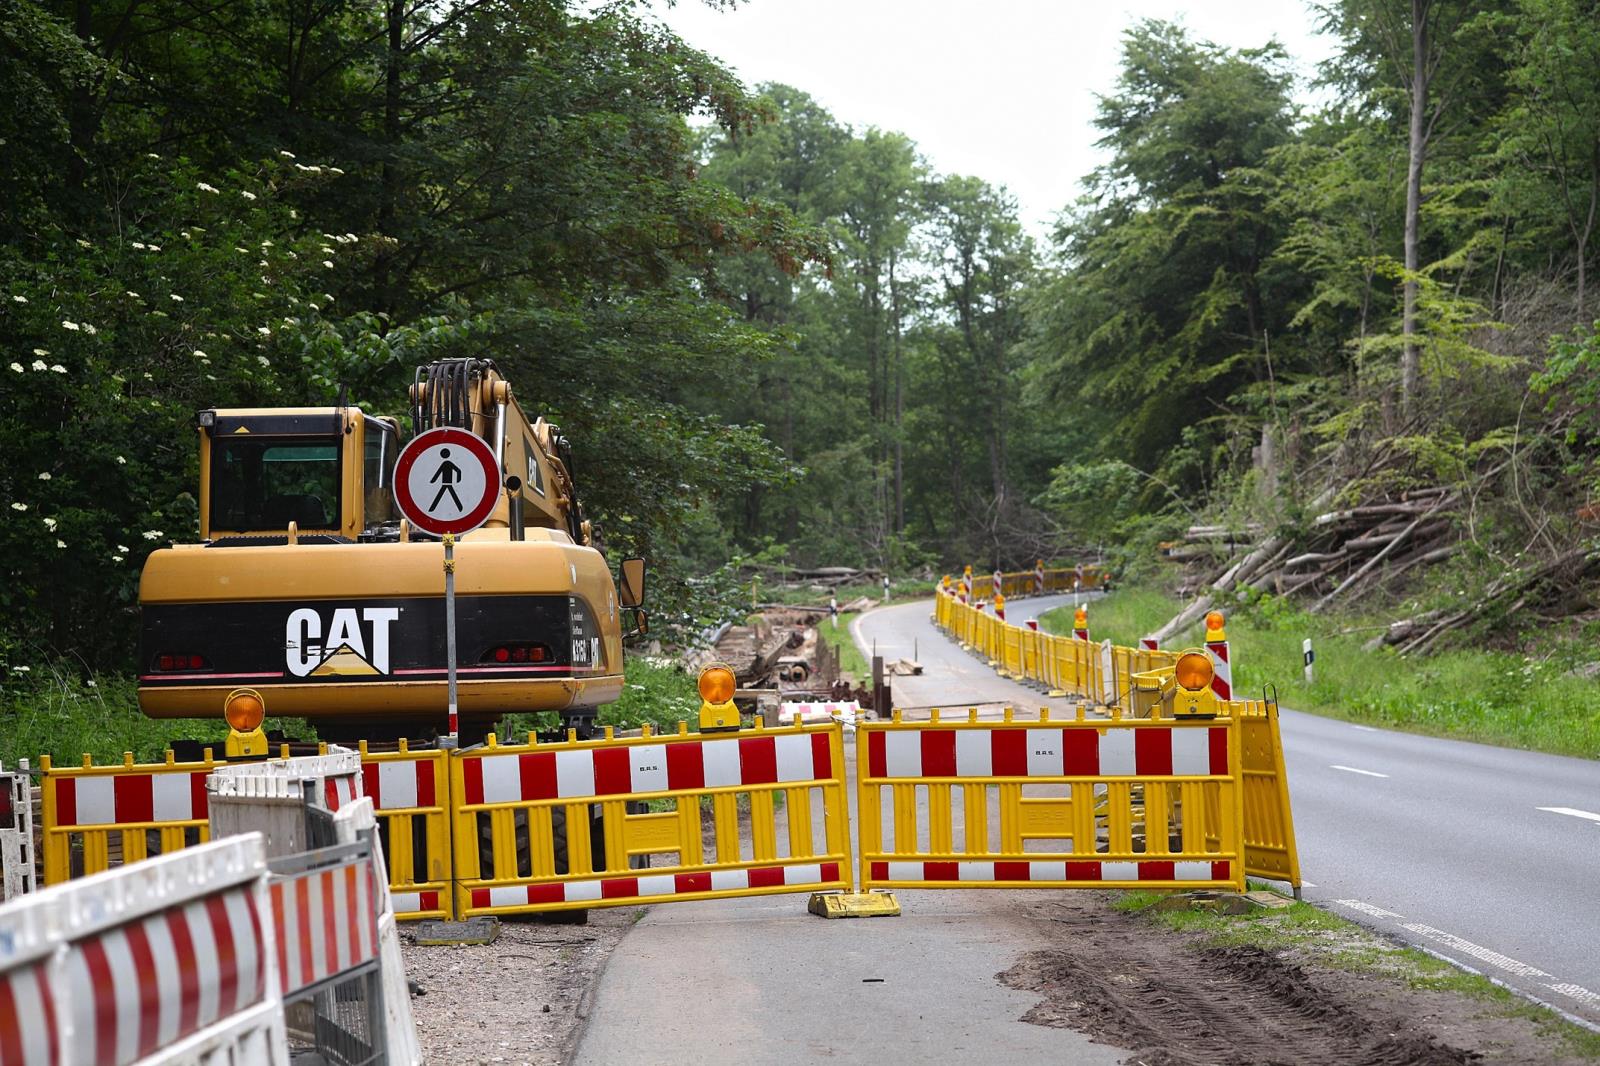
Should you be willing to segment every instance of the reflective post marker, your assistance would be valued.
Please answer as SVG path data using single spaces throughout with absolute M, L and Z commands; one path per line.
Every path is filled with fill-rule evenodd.
M 1314 653 L 1311 639 L 1306 637 L 1303 641 L 1304 681 L 1309 685 L 1314 683 Z
M 457 655 L 455 597 L 455 563 L 453 551 L 456 536 L 447 533 L 442 536 L 444 550 L 445 604 L 447 639 L 448 723 L 451 747 L 459 747 L 457 685 Z

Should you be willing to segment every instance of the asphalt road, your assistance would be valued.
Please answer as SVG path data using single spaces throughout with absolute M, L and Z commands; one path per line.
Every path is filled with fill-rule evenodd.
M 1600 1024 L 1600 762 L 1406 734 L 1285 710 L 1280 717 L 1306 897 L 1344 915 L 1471 967 L 1591 1024 Z M 876 610 L 857 619 L 858 642 L 893 658 L 918 652 L 925 675 L 894 679 L 897 705 L 955 707 L 997 699 L 1032 708 L 1046 702 L 1035 691 L 1004 681 L 937 631 L 929 620 L 929 601 Z M 1025 619 L 1071 597 L 1010 600 L 1011 621 Z
M 801 895 L 652 906 L 617 948 L 599 984 L 574 1061 L 580 1064 L 851 1061 L 936 1062 L 1044 1061 L 1113 1064 L 1125 1054 L 1073 1032 L 1020 1022 L 1035 997 L 1006 988 L 995 979 L 1041 938 L 1004 893 L 904 891 L 901 918 L 827 921 L 806 915 Z M 1600 848 L 1600 763 L 1414 736 L 1286 711 L 1282 715 L 1288 773 L 1307 897 L 1339 913 L 1467 965 L 1593 1025 L 1600 1019 Z M 999 677 L 932 627 L 927 601 L 875 610 L 855 620 L 855 637 L 867 653 L 919 658 L 924 674 L 893 679 L 897 705 L 910 708 L 1018 707 L 1071 706 Z M 1024 620 L 1072 597 L 1011 600 L 1012 621 Z
M 650 908 L 616 948 L 602 976 L 573 1062 L 585 1066 L 646 1062 L 652 1066 L 701 1066 L 706 1063 L 1071 1063 L 1077 1066 L 1113 1066 L 1127 1054 L 1071 1030 L 1022 1022 L 1039 996 L 1003 986 L 997 978 L 1053 932 L 1008 903 L 1009 892 L 898 891 L 904 912 L 898 917 L 825 920 L 806 913 L 806 894 L 683 903 Z M 854 797 L 854 745 L 846 740 L 847 772 Z M 822 825 L 820 797 L 813 802 L 813 826 Z M 787 839 L 780 811 L 777 840 Z

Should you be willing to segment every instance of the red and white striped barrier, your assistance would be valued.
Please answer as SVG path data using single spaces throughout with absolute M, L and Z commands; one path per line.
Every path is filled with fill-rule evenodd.
M 28 759 L 19 761 L 19 770 L 15 772 L 0 771 L 0 902 L 18 897 L 36 890 L 35 860 L 31 790 Z
M 823 862 L 671 874 L 607 877 L 538 884 L 478 888 L 471 890 L 472 907 L 542 906 L 610 900 L 638 899 L 647 903 L 652 897 L 671 896 L 681 900 L 700 898 L 701 894 L 728 891 L 759 892 L 791 892 L 838 883 L 840 879 L 840 863 Z
M 1019 777 L 1131 777 L 1135 778 L 1228 776 L 1228 728 L 1101 724 L 1097 727 L 1017 727 L 972 729 L 931 726 L 902 730 L 875 730 L 867 734 L 867 769 L 872 779 L 940 777 L 956 778 Z
M 781 704 L 778 717 L 781 725 L 794 724 L 797 715 L 800 724 L 823 724 L 834 721 L 847 722 L 854 722 L 860 712 L 859 702 L 853 700 L 836 702 L 785 702 Z
M 1000 598 L 1003 593 L 1003 578 L 1002 571 L 996 569 L 993 573 L 992 578 L 993 594 L 996 599 Z
M 671 790 L 827 780 L 834 776 L 827 732 L 744 736 L 719 740 L 691 740 L 642 743 L 619 747 L 544 752 L 532 751 L 497 755 L 467 753 L 461 759 L 465 802 L 468 806 L 540 800 L 647 794 Z
M 1214 611 L 1207 614 L 1205 645 L 1213 666 L 1212 690 L 1219 700 L 1232 700 L 1232 670 L 1229 644 L 1224 627 L 1223 614 Z
M 251 799 L 300 799 L 306 782 L 311 782 L 326 809 L 335 812 L 362 796 L 362 766 L 358 752 L 333 746 L 326 754 L 306 756 L 221 767 L 211 774 L 212 788 L 218 795 Z
M 55 780 L 55 824 L 61 828 L 92 827 L 120 824 L 205 821 L 208 815 L 205 781 L 211 771 L 207 769 L 193 772 L 163 772 L 65 777 Z
M 1046 580 L 1042 560 L 1037 560 L 1033 576 L 1034 580 L 1034 590 L 1036 595 L 1044 595 L 1046 588 Z
M 437 803 L 435 782 L 436 766 L 433 757 L 407 761 L 363 762 L 362 767 L 362 793 L 372 799 L 377 809 L 387 811 L 435 807 Z
M 372 853 L 372 877 L 376 892 L 375 922 L 378 955 L 381 967 L 385 1018 L 386 1066 L 421 1066 L 423 1058 L 412 1012 L 408 982 L 401 953 L 397 922 L 397 907 L 402 895 L 389 893 L 387 887 L 388 876 L 383 851 L 375 848 Z M 364 837 L 376 837 L 377 815 L 371 797 L 360 799 L 338 812 L 334 818 L 335 837 L 341 843 L 350 844 Z M 438 892 L 420 892 L 413 895 L 435 897 L 430 901 L 418 899 L 417 903 L 428 903 L 427 910 L 438 910 Z
M 1027 627 L 1032 631 L 1037 632 L 1039 628 L 1038 622 L 1036 618 L 1031 618 L 1026 620 Z
M 264 919 L 264 863 L 261 837 L 250 835 L 209 843 L 41 891 L 0 907 L 0 1064 L 23 1066 L 63 1063 L 115 1066 L 210 1061 L 287 1065 L 288 1055 L 270 931 Z
M 1019 885 L 1038 884 L 1050 885 L 1083 882 L 1128 883 L 1144 881 L 1225 881 L 1231 879 L 1231 863 L 1227 861 L 891 861 L 870 863 L 871 878 L 875 883 L 918 882 L 980 883 L 989 886 L 1015 883 Z
M 1151 651 L 1159 650 L 1159 643 L 1157 638 L 1152 636 L 1140 637 L 1140 645 L 1144 650 Z
M 275 878 L 270 883 L 270 903 L 277 936 L 277 953 L 281 993 L 286 997 L 378 958 L 378 913 L 372 863 L 365 857 L 338 865 Z

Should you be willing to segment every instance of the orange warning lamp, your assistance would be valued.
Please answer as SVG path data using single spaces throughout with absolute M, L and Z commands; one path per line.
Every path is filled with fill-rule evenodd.
M 731 667 L 723 663 L 713 663 L 704 668 L 698 678 L 698 688 L 703 700 L 699 716 L 700 732 L 732 731 L 740 728 L 739 712 L 733 701 L 736 685 L 736 679 Z
M 1224 625 L 1225 620 L 1222 612 L 1214 610 L 1207 613 L 1205 620 L 1206 628 L 1206 638 L 1207 642 L 1226 640 Z
M 1208 656 L 1201 652 L 1189 651 L 1180 656 L 1176 664 L 1175 671 L 1177 685 L 1188 690 L 1196 690 L 1209 687 L 1215 672 Z
M 1074 625 L 1076 629 L 1086 629 L 1088 624 L 1086 607 L 1081 605 L 1076 608 L 1074 618 Z
M 1174 673 L 1177 686 L 1173 694 L 1173 712 L 1176 717 L 1216 718 L 1218 712 L 1216 697 L 1211 687 L 1215 669 L 1208 655 L 1202 651 L 1190 650 L 1180 655 L 1175 665 Z
M 268 742 L 262 728 L 265 712 L 264 699 L 256 689 L 242 688 L 231 691 L 224 701 L 224 715 L 230 730 L 226 741 L 225 752 L 227 758 L 261 758 L 268 756 Z

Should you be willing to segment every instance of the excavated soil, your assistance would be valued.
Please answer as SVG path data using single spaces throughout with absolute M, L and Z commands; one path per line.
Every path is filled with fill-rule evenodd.
M 1541 1064 L 1583 1061 L 1568 1057 L 1553 1036 L 1495 1004 L 1460 993 L 1416 990 L 1402 980 L 1327 968 L 1301 948 L 1209 947 L 1204 935 L 1173 932 L 1144 917 L 1111 911 L 1108 897 L 1096 895 L 1059 902 L 1032 902 L 1023 907 L 1053 934 L 1047 946 L 1030 952 L 998 977 L 1007 986 L 1041 995 L 1023 1021 L 1084 1032 L 1099 1042 L 1132 1050 L 1125 1062 L 1154 1066 L 1199 1066 L 1213 1064 L 1295 1064 L 1299 1066 L 1455 1066 L 1468 1063 Z

